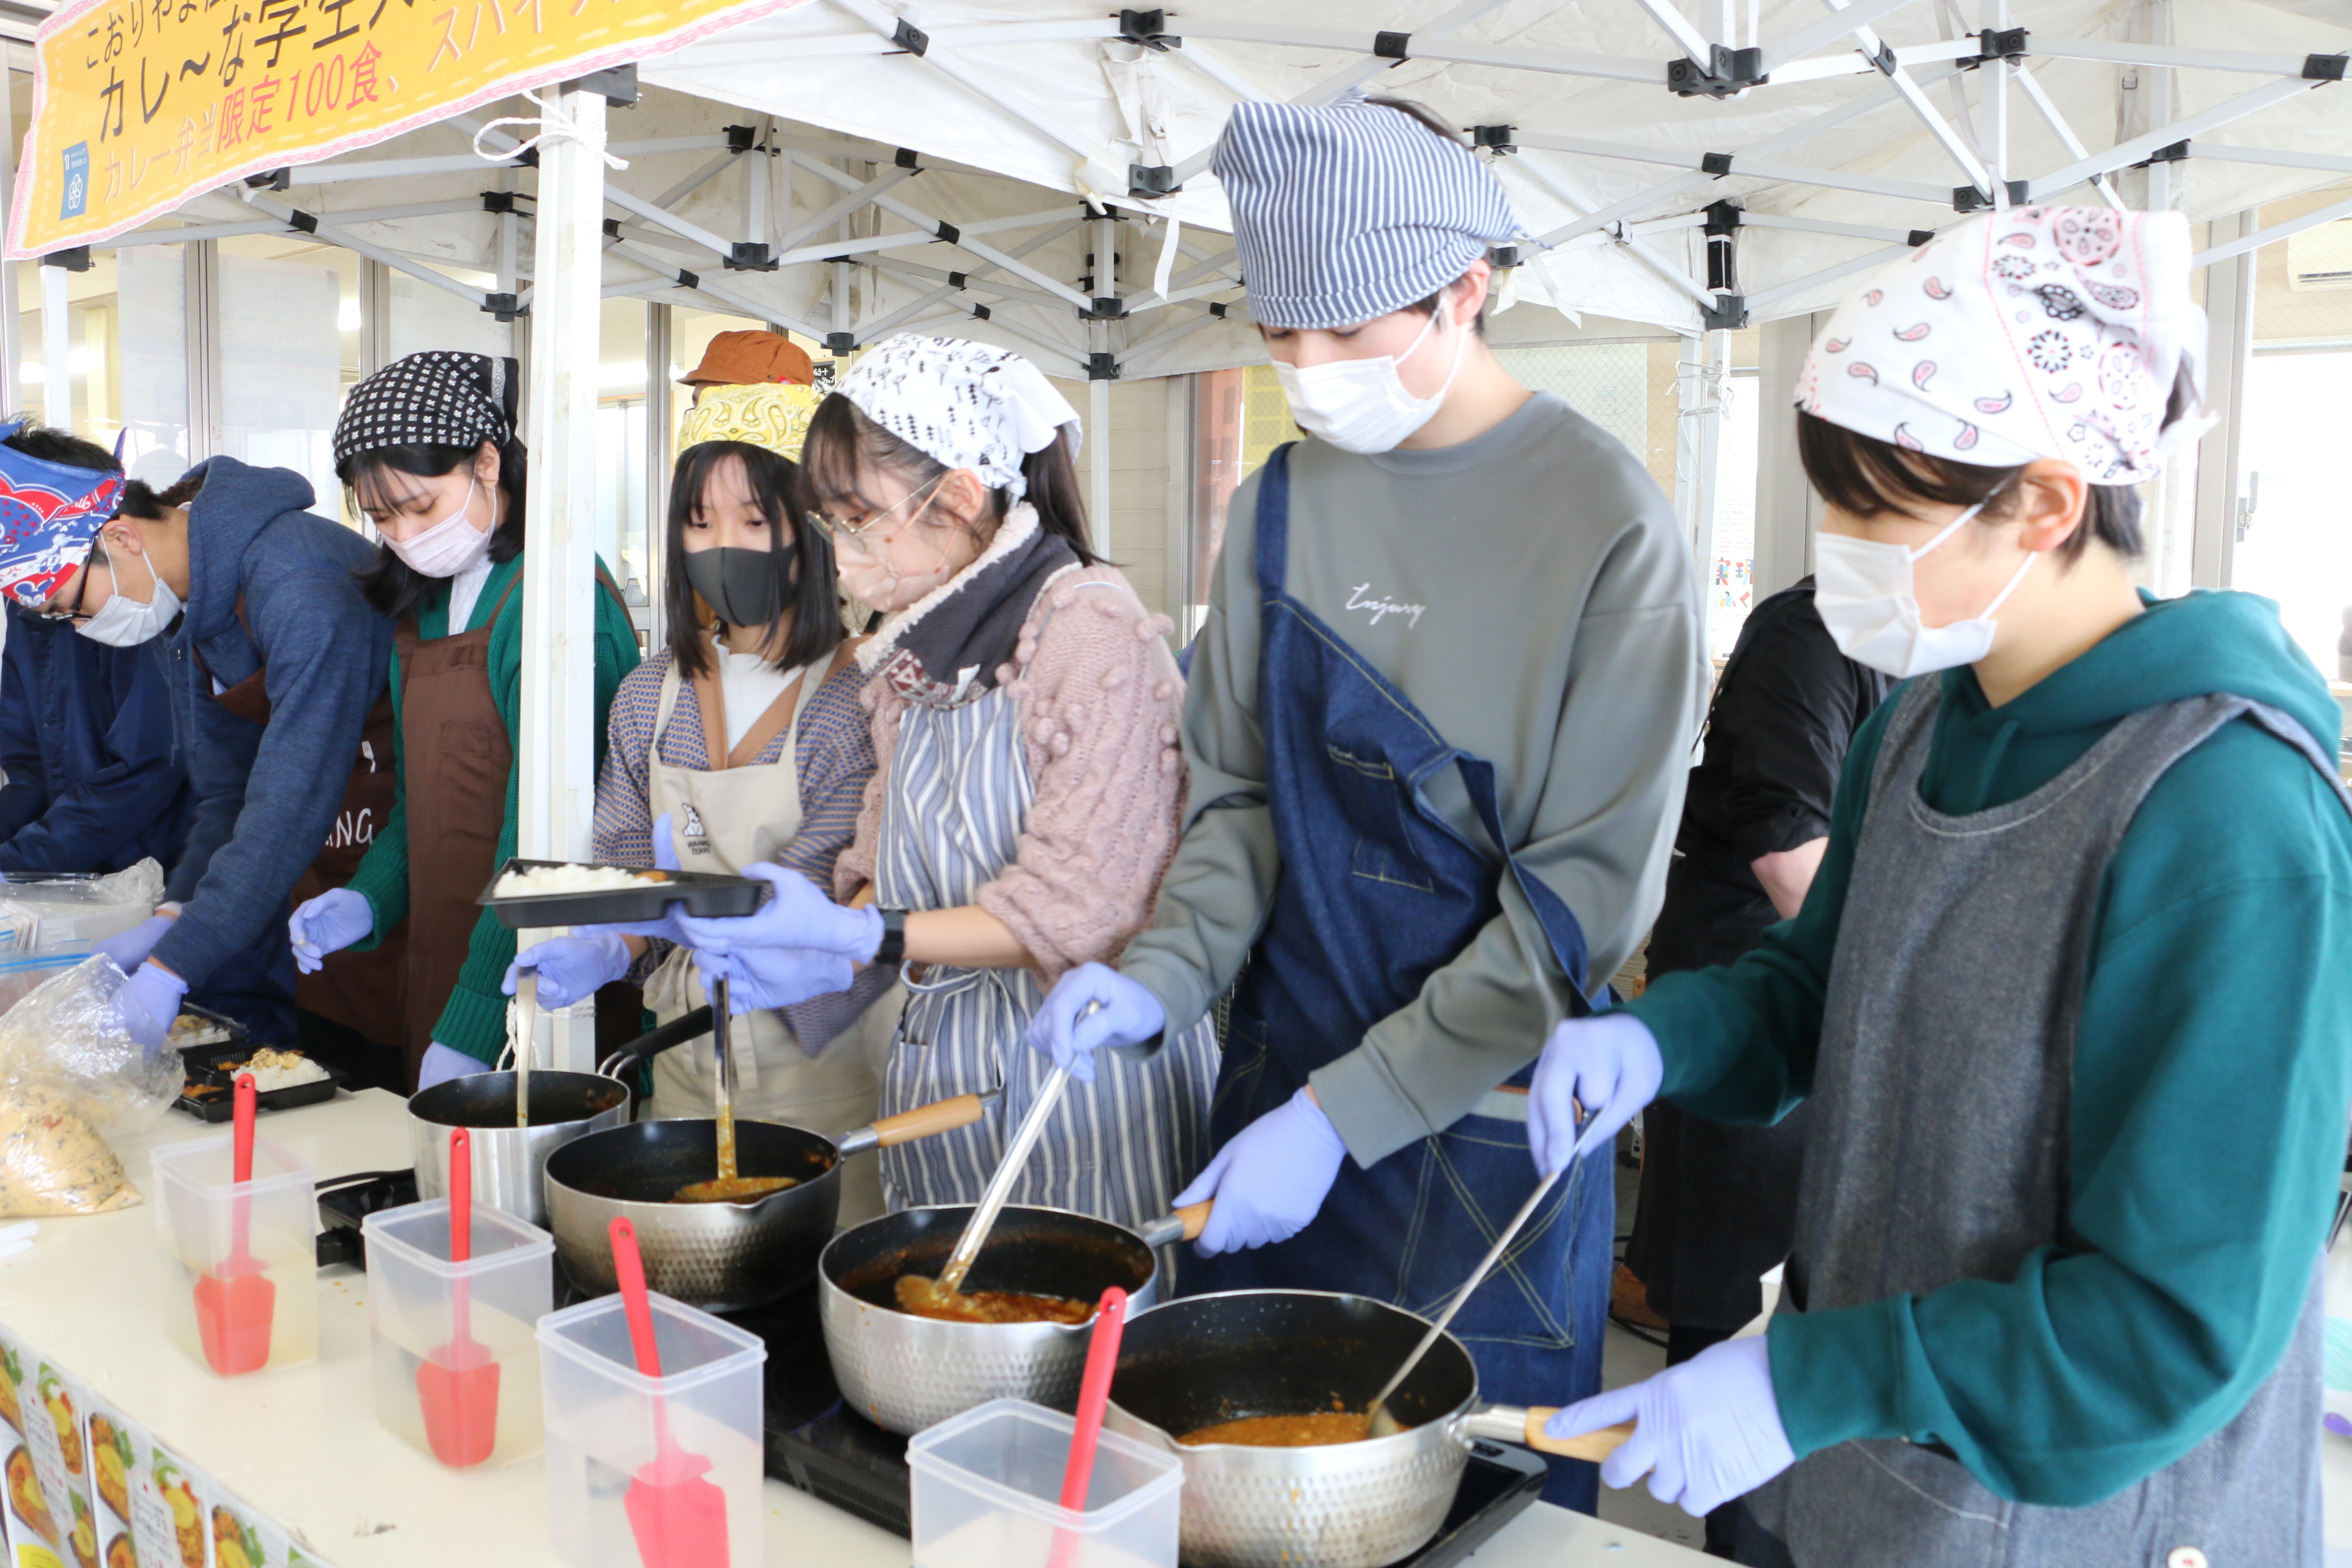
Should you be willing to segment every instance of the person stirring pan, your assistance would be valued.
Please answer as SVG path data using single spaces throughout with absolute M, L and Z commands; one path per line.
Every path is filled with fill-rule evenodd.
M 1528 1131 L 1545 1169 L 1605 1140 L 1654 1095 L 1720 1121 L 1769 1121 L 1802 1100 L 1812 1115 L 1784 1289 L 1769 1330 L 1561 1413 L 1555 1436 L 1636 1421 L 1603 1474 L 1699 1512 L 1744 1493 L 1738 1560 L 1805 1568 L 2137 1568 L 2148 1563 L 2319 1564 L 2320 1256 L 2341 1171 L 2352 1058 L 2352 805 L 2335 772 L 2336 708 L 2266 599 L 2206 591 L 2163 602 L 2133 586 L 2143 484 L 2197 428 L 2195 357 L 2205 326 L 2189 295 L 2189 227 L 2181 214 L 2027 205 L 1963 223 L 1871 279 L 1831 316 L 1796 387 L 1801 457 L 1824 503 L 1815 605 L 1844 652 L 1906 682 L 1862 727 L 1844 763 L 1822 864 L 1800 913 L 1732 966 L 1664 976 L 1621 1013 L 1560 1025 L 1543 1049 Z

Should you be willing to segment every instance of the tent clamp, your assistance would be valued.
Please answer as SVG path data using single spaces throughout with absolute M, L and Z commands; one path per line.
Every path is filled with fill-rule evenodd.
M 1109 352 L 1097 351 L 1087 354 L 1086 364 L 1089 382 L 1119 380 L 1122 369 L 1115 354 Z
M 970 308 L 972 319 L 984 321 L 990 319 L 992 313 L 990 307 L 984 304 L 975 304 Z
M 1093 299 L 1089 307 L 1079 313 L 1081 319 L 1091 321 L 1112 321 L 1123 319 L 1129 314 L 1124 301 L 1115 297 L 1097 297 Z
M 1502 245 L 1489 247 L 1486 257 L 1491 268 L 1496 271 L 1507 270 L 1519 265 L 1521 258 L 1519 247 L 1516 245 Z
M 768 243 L 754 241 L 737 241 L 732 244 L 730 254 L 723 258 L 722 264 L 728 270 L 775 271 L 781 264 Z
M 480 193 L 483 212 L 497 214 L 515 214 L 520 212 L 516 200 L 518 193 L 508 191 L 484 191 Z
M 826 334 L 824 342 L 828 351 L 836 355 L 845 354 L 854 351 L 856 347 L 856 334 L 851 331 L 833 331 Z
M 2301 74 L 2303 79 L 2341 81 L 2347 79 L 2347 62 L 2352 62 L 2352 54 L 2311 54 L 2306 57 Z
M 1669 90 L 1681 97 L 1705 96 L 1716 100 L 1727 99 L 1769 79 L 1763 67 L 1763 52 L 1760 47 L 1734 48 L 1721 44 L 1710 45 L 1710 59 L 1705 68 L 1685 56 L 1668 62 L 1665 72 Z
M 1228 303 L 1222 301 L 1210 301 L 1208 307 L 1209 312 L 1213 317 L 1221 319 L 1227 317 L 1229 310 Z
M 2019 64 L 2028 50 L 2029 31 L 2026 27 L 1987 28 L 1979 35 L 1979 51 L 1976 57 L 1962 57 L 1957 63 L 1961 69 L 1973 68 L 1998 59 L 2011 65 Z
M 700 274 L 682 268 L 677 274 L 676 282 L 678 287 L 690 290 L 698 289 L 701 282 Z
M 757 143 L 757 132 L 755 128 L 750 125 L 730 124 L 721 128 L 727 140 L 727 151 L 733 153 L 751 152 Z
M 498 321 L 511 322 L 528 311 L 519 303 L 519 296 L 513 292 L 491 292 L 486 294 L 480 309 L 483 312 L 492 314 Z
M 620 233 L 621 220 L 614 217 L 606 217 L 602 220 L 602 230 L 605 237 L 616 240 L 622 237 Z
M 627 108 L 635 106 L 641 97 L 636 67 L 633 62 L 585 74 L 577 80 L 579 90 L 594 92 L 604 97 L 609 108 Z
M 1958 213 L 1969 213 L 1991 209 L 1993 203 L 1984 193 L 1973 186 L 1958 186 L 1953 190 L 1953 208 Z M 2009 205 L 2022 206 L 2030 204 L 2030 182 L 2022 180 L 2005 181 Z
M 287 215 L 285 221 L 295 230 L 305 233 L 317 233 L 320 219 L 314 215 L 299 209 L 290 209 Z
M 1122 9 L 1118 16 L 1120 38 L 1160 51 L 1182 47 L 1181 36 L 1171 36 L 1167 31 L 1165 7 L 1147 9 Z
M 1180 192 L 1182 188 L 1172 165 L 1147 165 L 1130 163 L 1129 173 L 1130 197 L 1147 199 L 1171 195 Z
M 892 41 L 899 49 L 918 57 L 927 54 L 929 39 L 927 32 L 913 26 L 903 17 L 898 17 L 891 35 Z
M 2132 166 L 2137 168 L 2146 168 L 2155 163 L 2187 161 L 2191 155 L 2190 141 L 2185 139 L 2157 149 L 2147 157 Z
M 290 190 L 290 167 L 282 167 L 246 177 L 244 184 L 249 189 L 282 192 Z
M 1498 155 L 1516 153 L 1518 150 L 1512 139 L 1515 127 L 1507 124 L 1496 125 L 1478 125 L 1471 128 L 1474 147 L 1491 150 Z
M 917 153 L 912 149 L 905 146 L 895 149 L 894 159 L 894 166 L 915 170 L 919 168 Z
M 1409 50 L 1410 32 L 1384 31 L 1376 32 L 1371 50 L 1373 57 L 1401 63 L 1410 58 Z
M 1721 199 L 1703 208 L 1707 289 L 1727 299 L 1738 300 L 1736 236 L 1743 222 L 1742 209 L 1738 204 Z
M 960 291 L 964 290 L 968 284 L 968 274 L 959 271 L 950 271 L 947 279 L 949 287 L 952 289 Z
M 87 245 L 47 253 L 40 258 L 40 266 L 56 268 L 71 272 L 88 272 L 91 266 L 90 247 Z
M 1706 331 L 1738 331 L 1748 326 L 1748 319 L 1745 295 L 1738 293 L 1722 293 L 1717 295 L 1717 304 L 1702 310 L 1702 317 Z
M 1908 231 L 1905 243 L 1913 249 L 1928 244 L 1935 237 L 1935 230 L 1913 229 Z

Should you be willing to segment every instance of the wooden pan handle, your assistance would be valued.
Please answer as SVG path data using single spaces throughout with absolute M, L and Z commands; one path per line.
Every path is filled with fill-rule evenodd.
M 1527 1447 L 1550 1455 L 1598 1463 L 1605 1459 L 1634 1434 L 1635 1423 L 1628 1421 L 1570 1438 L 1554 1438 L 1544 1431 L 1545 1423 L 1559 1413 L 1559 1407 L 1536 1407 L 1527 1411 L 1524 1441 Z
M 968 1093 L 878 1120 L 872 1124 L 879 1146 L 889 1147 L 971 1125 L 982 1121 L 987 1100 L 978 1093 Z
M 1174 1217 L 1182 1222 L 1181 1238 L 1185 1240 L 1197 1240 L 1202 1234 L 1213 1208 L 1214 1200 L 1211 1199 L 1174 1210 Z

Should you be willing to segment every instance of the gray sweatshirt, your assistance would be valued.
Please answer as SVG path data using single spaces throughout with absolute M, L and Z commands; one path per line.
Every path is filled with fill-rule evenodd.
M 1704 615 L 1690 555 L 1664 497 L 1632 452 L 1558 399 L 1539 393 L 1492 432 L 1453 447 L 1355 457 L 1309 438 L 1293 449 L 1287 589 L 1410 699 L 1452 745 L 1493 762 L 1512 852 L 1564 900 L 1584 929 L 1594 989 L 1621 966 L 1657 912 L 1705 696 Z M 1269 912 L 1280 868 L 1259 717 L 1260 597 L 1255 573 L 1256 476 L 1236 491 L 1185 701 L 1182 741 L 1192 777 L 1184 837 L 1161 887 L 1153 926 L 1129 946 L 1120 967 L 1161 1000 L 1172 1029 L 1198 1020 L 1233 982 Z M 1570 988 L 1529 905 L 1496 863 L 1502 911 L 1405 1006 L 1310 1077 L 1318 1100 L 1363 1165 L 1449 1126 L 1534 1056 L 1570 1005 Z M 1428 784 L 1432 803 L 1470 843 L 1488 842 L 1456 770 L 1447 768 Z

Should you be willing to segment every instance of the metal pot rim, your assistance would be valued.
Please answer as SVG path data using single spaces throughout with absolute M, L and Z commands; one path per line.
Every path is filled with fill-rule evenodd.
M 580 1136 L 551 1154 L 542 1179 L 549 1187 L 562 1187 L 568 1194 L 583 1201 L 607 1205 L 623 1213 L 642 1209 L 671 1214 L 699 1209 L 751 1219 L 780 1200 L 793 1199 L 838 1178 L 844 1158 L 836 1142 L 824 1134 L 792 1124 L 738 1116 L 738 1125 L 773 1126 L 819 1141 L 831 1152 L 831 1163 L 822 1173 L 746 1203 L 685 1204 L 675 1200 L 619 1198 L 593 1193 L 559 1179 L 553 1168 L 558 1157 L 578 1157 L 575 1152 L 606 1135 L 645 1128 L 716 1126 L 716 1118 L 675 1118 L 646 1122 L 625 1122 Z M 713 1219 L 712 1224 L 726 1224 L 724 1219 Z
M 583 1116 L 533 1122 L 527 1127 L 480 1127 L 474 1123 L 446 1121 L 428 1113 L 440 1085 L 419 1091 L 404 1102 L 411 1121 L 446 1128 L 465 1127 L 470 1131 L 517 1131 L 526 1133 L 538 1129 L 581 1125 L 610 1114 L 614 1110 L 632 1108 L 637 1097 L 627 1084 L 605 1075 L 549 1068 L 533 1070 L 533 1079 L 550 1082 L 569 1079 L 592 1079 L 611 1084 L 619 1089 L 621 1097 L 617 1103 Z M 467 1077 L 500 1077 L 511 1079 L 518 1076 L 509 1068 Z M 426 1100 L 426 1109 L 419 1110 L 417 1101 Z
M 874 1308 L 944 1332 L 1058 1338 L 1090 1333 L 1100 1309 L 1080 1322 L 972 1323 L 923 1317 L 866 1300 L 837 1283 L 832 1265 L 836 1247 L 865 1231 L 899 1220 L 907 1215 L 942 1210 L 971 1209 L 973 1204 L 915 1205 L 837 1231 L 820 1252 L 816 1274 L 823 1295 L 839 1299 L 844 1305 Z M 1153 1288 L 1157 1284 L 1159 1261 L 1155 1252 L 1136 1231 L 1117 1222 L 1053 1205 L 1007 1204 L 1003 1215 L 1034 1214 L 1075 1220 L 1120 1232 L 1136 1244 L 1149 1261 L 1150 1270 L 1137 1292 Z M 1149 1311 L 1167 1303 L 1155 1302 Z

